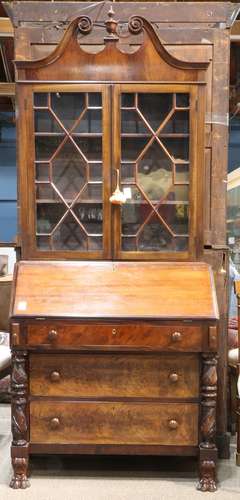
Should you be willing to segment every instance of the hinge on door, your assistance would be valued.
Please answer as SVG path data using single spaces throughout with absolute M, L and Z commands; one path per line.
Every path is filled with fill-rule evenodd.
M 196 99 L 195 106 L 195 111 L 198 112 L 198 99 Z

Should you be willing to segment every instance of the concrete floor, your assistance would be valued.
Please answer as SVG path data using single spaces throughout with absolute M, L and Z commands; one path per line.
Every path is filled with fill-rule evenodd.
M 14 491 L 8 487 L 11 475 L 11 469 L 9 448 L 10 444 L 10 409 L 9 405 L 0 404 L 0 500 L 7 500 L 19 499 L 24 500 L 133 500 L 161 500 L 172 499 L 176 500 L 199 499 L 203 496 L 209 498 L 211 494 L 215 500 L 240 500 L 240 467 L 235 466 L 235 439 L 231 445 L 231 459 L 218 461 L 219 490 L 215 493 L 202 493 L 195 490 L 195 486 L 197 478 L 197 464 L 195 459 L 189 458 L 184 459 L 171 457 L 127 457 L 72 457 L 64 458 L 57 456 L 36 457 L 31 459 L 31 489 Z

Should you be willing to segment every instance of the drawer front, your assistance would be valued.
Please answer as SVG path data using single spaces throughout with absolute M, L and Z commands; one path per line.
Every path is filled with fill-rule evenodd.
M 197 404 L 169 404 L 102 402 L 35 402 L 30 403 L 30 439 L 32 443 L 61 444 L 142 444 L 194 446 L 198 444 L 198 414 L 199 410 Z
M 42 324 L 37 324 L 27 325 L 27 343 L 32 346 L 37 345 L 47 345 L 55 348 L 68 347 L 95 346 L 120 346 L 143 347 L 155 347 L 167 350 L 182 351 L 192 351 L 197 352 L 202 350 L 203 339 L 201 326 L 195 325 L 194 326 L 184 325 L 183 323 L 171 325 L 159 325 L 143 323 L 133 324 L 75 324 L 58 322 L 56 323 L 46 323 Z
M 161 354 L 157 355 L 139 354 L 135 355 L 131 354 L 68 354 L 62 355 L 44 354 L 31 354 L 30 359 L 30 391 L 33 396 L 65 396 L 66 394 L 70 397 L 134 397 L 154 398 L 163 397 L 199 397 L 199 359 L 197 354 L 186 355 L 182 354 Z

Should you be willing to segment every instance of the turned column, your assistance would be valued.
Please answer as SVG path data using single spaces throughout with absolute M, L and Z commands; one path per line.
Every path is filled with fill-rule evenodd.
M 10 486 L 15 489 L 24 489 L 30 486 L 27 476 L 28 464 L 29 431 L 27 405 L 28 387 L 28 379 L 26 366 L 28 351 L 19 351 L 21 350 L 12 352 L 12 370 L 11 383 L 12 405 L 12 443 L 11 452 L 13 471 L 13 477 L 11 481 Z
M 212 492 L 216 490 L 216 473 L 217 451 L 215 442 L 216 436 L 216 412 L 217 390 L 217 361 L 215 353 L 202 354 L 202 366 L 201 389 L 201 410 L 200 425 L 201 441 L 199 447 L 199 481 L 196 489 L 203 491 L 210 491 Z

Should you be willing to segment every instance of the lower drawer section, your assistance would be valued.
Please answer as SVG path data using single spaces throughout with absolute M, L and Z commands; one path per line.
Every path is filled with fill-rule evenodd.
M 198 404 L 170 403 L 160 403 L 98 402 L 54 402 L 50 401 L 46 402 L 33 401 L 30 405 L 30 443 L 63 444 L 143 444 L 194 446 L 198 444 L 198 418 L 199 408 Z

